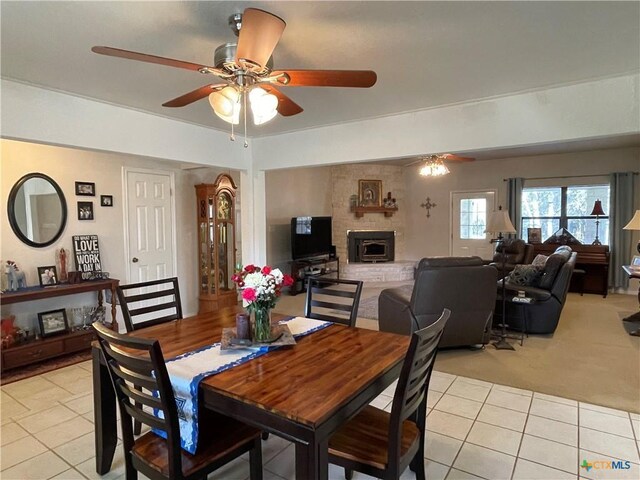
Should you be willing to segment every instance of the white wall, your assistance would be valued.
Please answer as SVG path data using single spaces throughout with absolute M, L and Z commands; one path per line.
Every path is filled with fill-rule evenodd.
M 290 223 L 292 217 L 301 216 L 332 216 L 332 196 L 331 167 L 317 167 L 315 168 L 300 168 L 270 171 L 266 172 L 266 197 L 267 263 L 283 268 L 291 258 Z
M 111 276 L 125 282 L 128 263 L 124 256 L 124 237 L 122 167 L 133 167 L 174 172 L 176 185 L 175 200 L 176 204 L 177 256 L 177 274 L 181 282 L 181 295 L 185 314 L 192 314 L 197 312 L 197 250 L 195 196 L 194 185 L 198 183 L 212 183 L 220 172 L 230 173 L 235 181 L 239 183 L 239 172 L 226 169 L 208 167 L 191 170 L 182 170 L 179 163 L 119 154 L 115 154 L 50 146 L 0 139 L 1 155 L 0 159 L 2 211 L 6 213 L 8 193 L 15 182 L 26 173 L 40 172 L 49 176 L 59 184 L 66 198 L 68 213 L 67 225 L 61 238 L 51 246 L 43 248 L 29 247 L 18 240 L 9 226 L 7 215 L 2 215 L 1 226 L 0 258 L 4 261 L 13 259 L 25 273 L 28 285 L 38 285 L 37 267 L 55 264 L 55 251 L 63 247 L 72 252 L 71 236 L 81 234 L 98 234 L 103 271 L 109 271 Z M 35 321 L 37 312 L 66 307 L 72 304 L 79 306 L 95 303 L 95 295 L 88 294 L 58 299 L 37 301 L 33 305 L 21 304 L 2 307 L 2 314 L 16 313 L 28 320 Z M 76 202 L 81 200 L 94 202 L 94 221 L 77 221 Z M 94 182 L 96 186 L 96 197 L 75 197 L 74 181 Z M 100 194 L 113 195 L 114 206 L 110 208 L 99 206 Z
M 407 259 L 415 259 L 435 255 L 449 255 L 450 242 L 451 203 L 450 192 L 494 189 L 498 191 L 497 203 L 506 207 L 506 192 L 507 186 L 503 179 L 514 177 L 524 178 L 607 174 L 615 172 L 640 170 L 640 148 L 627 148 L 527 157 L 521 157 L 491 160 L 460 164 L 448 163 L 452 174 L 438 178 L 428 178 L 418 175 L 418 166 L 405 169 L 405 183 L 408 189 L 407 238 Z M 424 209 L 418 207 L 428 195 L 438 206 L 431 210 L 431 217 L 427 219 Z M 636 208 L 640 208 L 640 188 L 639 177 L 636 177 Z

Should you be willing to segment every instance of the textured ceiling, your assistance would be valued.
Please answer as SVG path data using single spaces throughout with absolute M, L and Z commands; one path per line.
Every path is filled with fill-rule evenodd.
M 266 135 L 380 116 L 557 85 L 634 72 L 640 68 L 640 3 L 634 2 L 49 2 L 1 1 L 1 72 L 4 77 L 227 131 L 229 126 L 213 115 L 206 99 L 181 109 L 162 108 L 161 103 L 218 79 L 193 72 L 92 54 L 91 46 L 104 45 L 211 65 L 215 46 L 235 38 L 226 23 L 229 15 L 250 6 L 271 11 L 287 21 L 287 28 L 274 54 L 275 68 L 332 69 L 375 69 L 379 82 L 371 89 L 325 88 L 286 88 L 286 93 L 306 110 L 302 114 L 288 118 L 280 117 L 262 127 L 250 127 L 250 136 Z

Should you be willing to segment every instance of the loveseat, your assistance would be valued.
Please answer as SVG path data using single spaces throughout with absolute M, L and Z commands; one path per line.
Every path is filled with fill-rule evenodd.
M 488 329 L 491 323 L 496 295 L 497 270 L 485 264 L 480 257 L 430 257 L 421 259 L 416 270 L 414 286 L 386 289 L 379 295 L 379 327 L 381 331 L 410 335 L 413 331 L 428 326 L 439 318 L 444 308 L 451 310 L 451 315 L 441 337 L 440 347 L 468 346 L 488 343 L 490 336 Z
M 506 323 L 513 329 L 530 333 L 543 334 L 549 334 L 555 332 L 565 302 L 577 256 L 568 246 L 561 246 L 549 257 L 540 261 L 538 268 L 539 272 L 528 278 L 526 270 L 530 268 L 536 268 L 536 260 L 532 266 L 518 267 L 506 280 L 505 287 L 506 305 Z M 532 298 L 534 303 L 528 304 L 513 303 L 512 298 L 518 295 L 518 291 L 524 292 L 525 297 Z M 501 279 L 498 283 L 498 295 L 495 309 L 497 318 L 502 315 Z M 520 274 L 519 270 L 525 271 Z

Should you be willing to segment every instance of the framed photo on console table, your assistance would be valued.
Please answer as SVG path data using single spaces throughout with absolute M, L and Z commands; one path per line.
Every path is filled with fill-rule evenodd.
M 527 230 L 528 236 L 527 243 L 534 244 L 540 244 L 541 242 L 541 228 L 528 228 Z
M 68 323 L 65 309 L 61 309 L 38 313 L 38 320 L 40 328 L 41 336 L 45 337 L 61 333 L 64 333 L 68 331 Z
M 361 179 L 359 182 L 358 198 L 360 206 L 373 206 L 378 207 L 382 206 L 382 180 L 365 180 Z

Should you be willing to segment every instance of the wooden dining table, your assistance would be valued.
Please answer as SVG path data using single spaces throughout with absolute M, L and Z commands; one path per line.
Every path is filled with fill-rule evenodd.
M 328 472 L 328 439 L 337 428 L 367 405 L 399 376 L 410 338 L 395 334 L 333 324 L 328 327 L 299 338 L 294 346 L 277 348 L 268 353 L 201 380 L 199 391 L 201 408 L 207 408 L 235 418 L 295 443 L 295 470 L 297 479 L 326 479 Z M 158 339 L 166 359 L 220 341 L 223 327 L 235 326 L 235 314 L 243 310 L 235 306 L 139 330 L 127 335 Z M 93 344 L 93 373 L 96 471 L 102 475 L 110 470 L 117 442 L 116 413 L 116 400 L 100 348 Z M 288 317 L 274 313 L 271 318 L 275 321 Z

